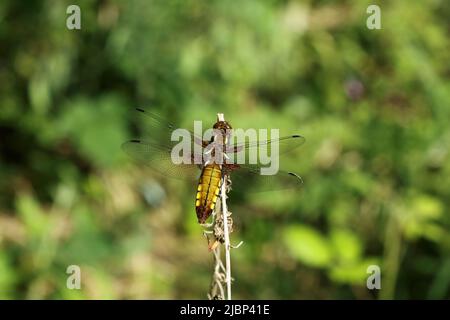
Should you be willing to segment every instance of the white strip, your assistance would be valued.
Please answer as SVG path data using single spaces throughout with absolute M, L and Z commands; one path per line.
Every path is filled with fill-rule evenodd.
M 225 242 L 226 276 L 227 296 L 227 300 L 231 300 L 231 269 L 230 244 L 228 224 L 228 215 L 226 201 L 226 176 L 224 176 L 222 184 L 221 192 L 222 210 L 223 217 L 224 221 L 224 238 Z

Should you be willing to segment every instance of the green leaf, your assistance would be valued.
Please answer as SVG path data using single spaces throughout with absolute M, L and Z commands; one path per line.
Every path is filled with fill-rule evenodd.
M 374 258 L 368 258 L 366 260 L 351 264 L 347 265 L 333 265 L 328 274 L 332 281 L 343 283 L 354 284 L 364 286 L 367 278 L 370 274 L 367 273 L 367 268 L 371 265 L 379 265 L 378 259 Z
M 325 267 L 331 262 L 332 254 L 330 246 L 326 238 L 313 228 L 303 225 L 296 225 L 285 228 L 284 232 L 283 239 L 286 246 L 291 255 L 306 265 L 314 267 Z
M 360 259 L 362 248 L 361 241 L 356 234 L 348 230 L 333 230 L 330 236 L 331 243 L 335 254 L 339 262 L 345 263 L 354 262 Z

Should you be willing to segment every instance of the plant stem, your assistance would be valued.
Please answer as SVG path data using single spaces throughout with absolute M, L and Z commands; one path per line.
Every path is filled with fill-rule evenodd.
M 228 221 L 228 214 L 226 200 L 227 196 L 226 195 L 226 183 L 228 177 L 224 176 L 222 184 L 221 195 L 222 207 L 221 205 L 222 210 L 224 230 L 225 259 L 226 277 L 225 282 L 226 280 L 227 294 L 227 300 L 231 300 L 231 260 L 230 249 L 231 249 L 229 236 Z
M 229 212 L 226 204 L 227 196 L 231 183 L 227 174 L 223 174 L 220 189 L 220 200 L 217 204 L 214 211 L 212 224 L 206 226 L 212 229 L 204 232 L 208 240 L 209 248 L 213 253 L 215 265 L 210 290 L 207 298 L 211 299 L 231 300 L 231 253 L 230 234 L 233 230 L 233 225 L 231 217 L 231 212 Z M 220 249 L 220 244 L 224 244 L 225 250 L 225 265 L 223 264 Z M 223 113 L 217 113 L 217 121 L 225 121 Z M 212 239 L 207 235 L 212 233 Z M 226 291 L 224 288 L 226 285 Z

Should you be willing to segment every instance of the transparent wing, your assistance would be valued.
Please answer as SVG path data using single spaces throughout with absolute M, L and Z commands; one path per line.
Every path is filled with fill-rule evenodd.
M 236 164 L 224 165 L 224 172 L 230 173 L 234 186 L 238 185 L 240 189 L 246 186 L 252 187 L 247 191 L 263 191 L 288 189 L 301 187 L 302 181 L 300 177 L 293 172 L 281 171 L 274 175 L 261 175 L 260 153 L 264 153 L 273 157 L 275 142 L 279 145 L 278 155 L 286 154 L 293 151 L 305 142 L 304 137 L 297 134 L 292 135 L 286 135 L 276 139 L 248 141 L 241 143 L 237 143 L 227 147 L 226 152 L 234 161 L 243 154 L 245 160 L 241 165 L 239 161 L 230 162 Z M 150 167 L 164 176 L 184 180 L 197 181 L 200 174 L 199 166 L 195 165 L 193 160 L 201 159 L 202 155 L 184 154 L 184 163 L 190 163 L 177 165 L 172 162 L 171 151 L 176 142 L 171 141 L 171 132 L 179 127 L 150 111 L 142 108 L 135 108 L 149 120 L 146 124 L 146 128 L 150 133 L 149 140 L 131 140 L 122 145 L 123 150 L 138 162 Z M 191 150 L 195 150 L 194 143 L 206 148 L 207 143 L 191 131 L 187 130 L 191 138 Z M 246 155 L 252 152 L 257 152 L 257 164 L 250 164 Z
M 288 147 L 291 149 L 296 148 L 300 146 L 305 142 L 305 138 L 300 135 L 297 134 L 293 135 L 289 135 L 281 137 L 275 139 L 271 139 L 259 141 L 247 141 L 243 143 L 238 143 L 232 146 L 236 149 L 246 149 L 258 147 L 266 147 L 271 145 L 277 142 L 281 145 Z
M 260 155 L 262 154 L 267 155 L 272 157 L 279 156 L 292 152 L 302 145 L 305 141 L 305 137 L 295 134 L 297 135 L 289 135 L 274 139 L 250 141 L 247 141 L 243 143 L 237 143 L 227 147 L 226 152 L 229 158 L 232 159 L 230 162 L 239 164 L 239 158 L 245 159 L 249 159 L 251 153 L 254 154 L 258 162 L 257 164 L 261 165 L 260 160 Z M 278 146 L 278 151 L 275 155 L 276 149 L 275 142 Z
M 303 185 L 303 180 L 299 175 L 293 172 L 279 170 L 275 175 L 261 175 L 261 166 L 257 165 L 246 165 L 237 165 L 225 166 L 225 173 L 230 174 L 232 185 L 232 189 L 237 190 L 245 189 L 246 192 L 261 192 L 291 189 L 300 189 Z
M 147 126 L 143 129 L 147 132 L 149 138 L 155 140 L 159 140 L 163 139 L 169 143 L 167 144 L 175 144 L 171 140 L 171 136 L 173 131 L 180 128 L 180 127 L 173 124 L 169 122 L 157 114 L 143 108 L 134 108 L 142 114 L 145 115 L 148 122 L 144 124 Z M 204 145 L 201 136 L 195 135 L 193 131 L 183 128 L 185 130 L 189 133 L 192 142 L 200 145 Z M 157 137 L 156 134 L 158 133 L 162 133 L 163 137 Z M 154 129 L 157 129 L 157 133 Z
M 184 159 L 182 159 L 184 163 L 180 164 L 176 164 L 172 161 L 171 154 L 171 148 L 151 142 L 138 140 L 131 140 L 122 144 L 122 149 L 136 161 L 149 167 L 163 176 L 178 179 L 192 181 L 198 181 L 200 173 L 199 167 L 194 164 L 195 155 L 189 154 L 183 155 Z M 190 164 L 183 164 L 185 163 L 192 163 Z

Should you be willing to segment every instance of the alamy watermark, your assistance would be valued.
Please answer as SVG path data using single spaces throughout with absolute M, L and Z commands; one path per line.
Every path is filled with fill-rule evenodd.
M 81 268 L 77 265 L 69 265 L 66 270 L 66 273 L 69 274 L 69 275 L 66 281 L 66 287 L 71 290 L 76 289 L 81 289 Z
M 77 5 L 69 5 L 66 10 L 66 13 L 71 15 L 67 17 L 66 21 L 66 25 L 67 29 L 72 30 L 77 29 L 75 30 L 80 30 L 81 28 L 81 11 L 79 6 Z
M 194 121 L 194 136 L 203 138 L 193 141 L 191 132 L 183 128 L 175 129 L 171 135 L 171 140 L 178 143 L 171 149 L 171 159 L 174 164 L 191 164 L 206 165 L 211 163 L 220 164 L 236 165 L 243 164 L 257 164 L 261 165 L 260 172 L 263 175 L 273 175 L 277 173 L 279 169 L 279 129 L 270 129 L 270 139 L 268 139 L 269 133 L 268 129 L 233 129 L 229 128 L 213 129 L 208 129 L 202 134 L 202 121 Z
M 380 290 L 381 288 L 381 270 L 379 266 L 377 265 L 369 265 L 367 269 L 367 273 L 371 275 L 367 278 L 366 285 L 369 290 L 371 290 L 375 289 Z
M 380 29 L 381 29 L 381 10 L 379 6 L 377 5 L 369 5 L 367 8 L 366 13 L 371 15 L 367 18 L 366 23 L 366 25 L 369 30 Z

